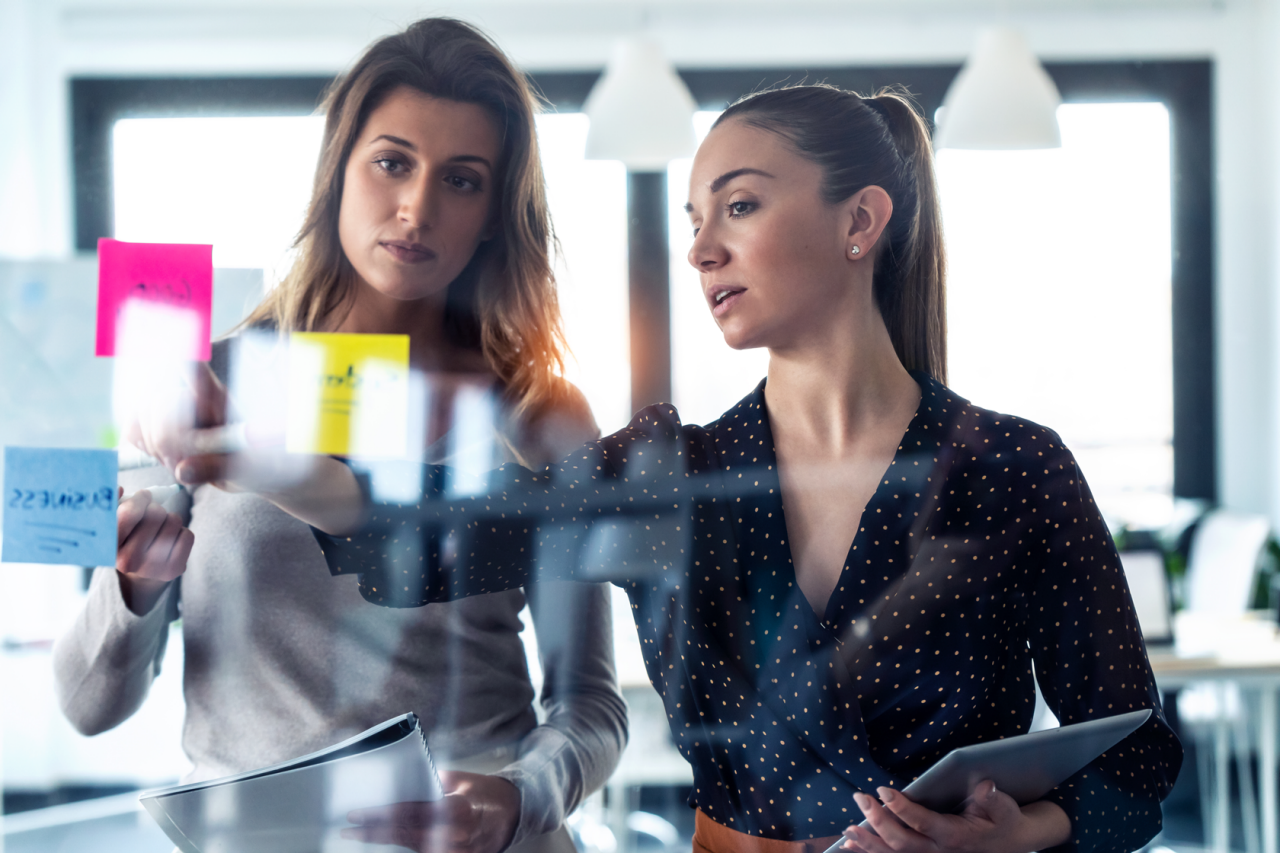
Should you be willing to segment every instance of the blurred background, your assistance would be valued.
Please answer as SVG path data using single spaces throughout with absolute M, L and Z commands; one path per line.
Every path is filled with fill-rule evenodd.
M 1276 759 L 1280 674 L 1271 532 L 1280 518 L 1280 134 L 1280 0 L 484 0 L 426 3 L 337 0 L 0 0 L 0 442 L 7 445 L 114 447 L 111 364 L 91 357 L 98 238 L 214 244 L 214 335 L 230 329 L 284 273 L 309 192 L 322 123 L 313 113 L 325 86 L 372 40 L 424 15 L 453 15 L 483 27 L 530 76 L 547 101 L 538 129 L 560 253 L 556 268 L 573 360 L 568 368 L 606 434 L 624 426 L 635 406 L 669 398 L 688 422 L 710 422 L 763 377 L 767 355 L 724 347 L 685 256 L 692 236 L 684 213 L 690 152 L 658 164 L 587 155 L 591 121 L 583 106 L 621 42 L 655 45 L 692 99 L 684 119 L 699 139 L 729 101 L 774 82 L 825 81 L 867 93 L 887 84 L 908 87 L 929 119 L 959 135 L 960 110 L 981 127 L 985 109 L 952 89 L 963 63 L 1011 61 L 1006 74 L 1048 72 L 1058 146 L 953 139 L 937 156 L 949 253 L 950 386 L 979 404 L 1051 425 L 1075 452 L 1123 551 L 1161 682 L 1190 751 L 1157 846 L 1277 851 Z M 134 807 L 136 788 L 173 782 L 188 768 L 181 750 L 181 642 L 169 643 L 169 658 L 143 709 L 115 731 L 84 739 L 63 720 L 53 696 L 48 650 L 84 601 L 83 568 L 0 564 L 0 736 L 4 795 L 3 850 L 167 850 L 163 837 Z M 688 850 L 687 767 L 670 746 L 660 702 L 648 686 L 625 599 L 614 614 L 621 675 L 632 712 L 632 743 L 614 780 L 573 818 L 583 850 Z M 991 45 L 990 32 L 1015 33 L 1029 65 Z

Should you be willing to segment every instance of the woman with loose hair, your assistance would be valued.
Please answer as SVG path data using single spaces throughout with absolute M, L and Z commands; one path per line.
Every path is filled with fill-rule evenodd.
M 510 403 L 512 419 L 527 425 L 560 406 L 581 407 L 581 396 L 562 378 L 564 342 L 550 256 L 553 237 L 533 119 L 534 101 L 526 81 L 494 45 L 463 22 L 429 18 L 375 44 L 330 91 L 325 102 L 326 123 L 313 195 L 296 247 L 298 254 L 292 270 L 242 325 L 250 327 L 266 324 L 293 331 L 364 331 L 364 315 L 373 310 L 362 303 L 361 277 L 342 237 L 344 187 L 370 114 L 395 91 L 412 91 L 431 99 L 469 106 L 472 113 L 483 113 L 502 143 L 497 162 L 486 164 L 492 184 L 484 192 L 490 218 L 436 277 L 447 284 L 442 300 L 421 300 L 413 306 L 398 305 L 394 320 L 409 334 L 426 329 L 438 333 L 412 341 L 419 350 L 432 346 L 472 366 L 478 354 L 500 383 Z M 399 263 L 422 264 L 414 255 L 406 255 Z
M 362 602 L 354 582 L 332 583 L 310 529 L 231 477 L 191 489 L 190 509 L 171 515 L 141 492 L 119 506 L 120 549 L 116 567 L 96 572 L 87 607 L 55 653 L 63 710 L 88 735 L 116 726 L 140 706 L 159 665 L 171 622 L 181 616 L 185 658 L 185 749 L 194 766 L 187 780 L 200 781 L 257 768 L 316 751 L 408 710 L 419 715 L 449 796 L 414 812 L 414 827 L 348 829 L 352 838 L 436 851 L 571 851 L 562 820 L 610 775 L 626 739 L 626 711 L 614 676 L 609 591 L 602 585 L 540 583 L 434 607 L 386 614 Z M 293 268 L 244 323 L 242 333 L 216 344 L 211 370 L 199 372 L 197 386 L 222 398 L 224 383 L 271 370 L 244 341 L 251 333 L 325 332 L 408 335 L 411 371 L 427 378 L 434 413 L 414 460 L 442 461 L 453 441 L 447 414 L 460 393 L 492 393 L 500 402 L 494 437 L 508 459 L 540 468 L 599 433 L 583 398 L 562 376 L 564 344 L 549 253 L 554 243 L 534 125 L 535 100 L 524 77 L 489 39 L 465 23 L 436 17 L 375 42 L 326 95 L 323 146 Z M 129 481 L 130 489 L 163 481 L 180 459 L 183 431 L 171 422 L 142 419 L 133 430 L 135 443 L 165 464 Z M 529 601 L 543 659 L 545 722 L 538 724 L 518 615 Z M 228 406 L 197 408 L 202 426 L 227 423 Z M 251 454 L 237 471 L 266 476 Z M 468 433 L 463 445 L 486 437 Z
M 769 349 L 768 376 L 746 397 L 711 425 L 684 425 L 669 404 L 647 407 L 626 429 L 580 448 L 539 474 L 511 465 L 493 473 L 486 494 L 458 499 L 437 492 L 415 507 L 373 502 L 343 465 L 329 464 L 325 506 L 283 493 L 276 500 L 315 526 L 331 572 L 360 575 L 364 597 L 381 605 L 419 605 L 518 587 L 531 578 L 611 579 L 629 593 L 649 675 L 665 702 L 673 739 L 693 768 L 697 853 L 814 853 L 834 844 L 860 851 L 1128 851 L 1142 847 L 1161 827 L 1160 805 L 1181 767 L 1181 748 L 1164 719 L 1116 549 L 1072 456 L 1053 430 L 977 407 L 946 387 L 945 257 L 928 127 L 907 99 L 890 91 L 868 98 L 827 86 L 799 86 L 751 95 L 724 111 L 694 157 L 687 209 L 695 235 L 687 259 L 699 272 L 706 303 L 729 347 Z M 940 815 L 910 801 L 901 790 L 954 748 L 1028 731 L 1037 684 L 1063 724 L 1151 708 L 1145 725 L 1037 802 L 1021 805 L 986 781 L 974 785 L 962 815 Z M 427 567 L 412 556 L 440 541 L 454 542 L 450 555 Z M 196 479 L 217 476 L 226 460 L 203 456 L 189 461 Z

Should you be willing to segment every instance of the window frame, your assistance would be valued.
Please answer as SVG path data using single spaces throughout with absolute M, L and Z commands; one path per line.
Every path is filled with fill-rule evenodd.
M 1174 496 L 1215 500 L 1217 495 L 1216 413 L 1214 328 L 1215 248 L 1213 113 L 1213 62 L 1209 60 L 1049 62 L 1044 65 L 1067 103 L 1159 101 L 1169 109 L 1171 138 L 1173 407 Z M 112 236 L 111 129 L 117 119 L 138 117 L 183 116 L 306 115 L 314 112 L 332 78 L 321 76 L 160 78 L 74 78 L 70 80 L 72 127 L 76 249 L 93 252 L 99 237 Z M 780 83 L 824 82 L 861 92 L 872 92 L 884 86 L 907 86 L 926 115 L 932 118 L 961 66 L 954 64 L 926 65 L 708 69 L 687 69 L 679 71 L 701 109 L 721 109 L 741 95 Z M 537 72 L 529 77 L 552 110 L 579 111 L 600 72 Z

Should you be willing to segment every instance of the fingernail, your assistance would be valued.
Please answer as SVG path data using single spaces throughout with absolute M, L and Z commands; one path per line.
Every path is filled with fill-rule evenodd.
M 994 782 L 992 782 L 990 790 L 986 797 L 990 798 L 994 798 L 997 793 L 997 788 Z
M 864 803 L 865 795 L 861 793 L 855 793 L 854 796 L 855 803 L 863 814 L 866 815 L 868 808 L 868 804 Z
M 878 787 L 877 791 L 882 802 L 886 804 L 890 803 L 896 798 L 896 793 L 893 789 L 886 787 Z

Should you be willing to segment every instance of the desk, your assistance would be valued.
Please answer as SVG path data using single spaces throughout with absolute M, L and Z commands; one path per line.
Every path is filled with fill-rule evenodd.
M 1250 853 L 1280 853 L 1280 802 L 1277 795 L 1278 752 L 1280 748 L 1280 640 L 1274 623 L 1262 616 L 1227 618 L 1182 612 L 1176 622 L 1177 647 L 1172 651 L 1153 650 L 1150 654 L 1152 669 L 1161 692 L 1203 685 L 1216 697 L 1220 713 L 1197 730 L 1197 752 L 1201 785 L 1201 800 L 1206 829 L 1206 846 L 1215 851 L 1229 851 L 1230 801 L 1229 761 L 1233 751 L 1238 761 L 1246 846 Z M 1254 751 L 1259 757 L 1259 784 L 1256 798 L 1247 760 Z M 1231 690 L 1238 691 L 1239 707 L 1229 714 Z

